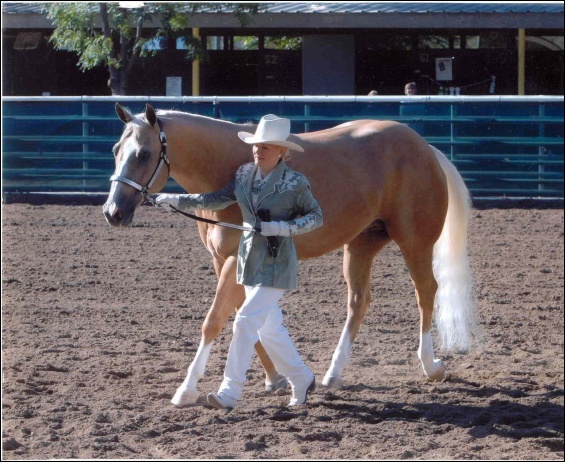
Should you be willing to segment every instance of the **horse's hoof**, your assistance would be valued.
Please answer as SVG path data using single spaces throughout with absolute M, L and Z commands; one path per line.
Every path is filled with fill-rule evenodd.
M 341 377 L 337 377 L 325 376 L 322 382 L 322 385 L 326 387 L 339 390 L 343 388 L 343 380 Z
M 279 376 L 274 383 L 267 380 L 265 380 L 265 388 L 267 392 L 274 392 L 277 390 L 281 389 L 285 389 L 288 387 L 288 383 L 287 379 L 283 376 Z
M 433 362 L 433 366 L 430 371 L 424 371 L 429 381 L 437 382 L 441 381 L 445 378 L 446 372 L 446 367 L 442 361 L 436 358 Z
M 182 407 L 183 406 L 193 405 L 197 403 L 199 396 L 199 392 L 194 389 L 185 389 L 179 388 L 171 400 L 171 403 L 176 406 Z

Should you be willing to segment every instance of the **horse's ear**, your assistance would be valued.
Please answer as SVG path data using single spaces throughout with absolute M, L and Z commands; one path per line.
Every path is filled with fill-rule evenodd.
M 132 120 L 133 120 L 133 115 L 126 109 L 121 106 L 119 102 L 116 102 L 115 107 L 116 112 L 120 120 L 127 124 L 128 123 Z
M 156 113 L 154 109 L 151 105 L 147 103 L 146 106 L 145 115 L 146 119 L 151 126 L 154 126 L 157 121 L 157 118 Z

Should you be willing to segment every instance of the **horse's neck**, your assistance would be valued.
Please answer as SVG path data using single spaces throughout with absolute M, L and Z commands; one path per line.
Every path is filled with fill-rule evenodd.
M 171 163 L 171 176 L 183 187 L 191 193 L 197 193 L 214 191 L 222 188 L 232 181 L 239 166 L 252 160 L 251 151 L 251 146 L 245 144 L 237 136 L 237 132 L 246 129 L 237 124 L 189 114 L 179 113 L 170 113 L 163 116 L 168 143 L 168 150 Z

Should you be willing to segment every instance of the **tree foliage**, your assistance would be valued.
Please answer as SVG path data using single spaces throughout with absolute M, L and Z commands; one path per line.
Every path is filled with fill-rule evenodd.
M 300 50 L 302 46 L 302 36 L 265 36 L 264 46 L 267 48 L 282 50 Z M 246 49 L 255 49 L 258 47 L 259 39 L 257 36 L 242 36 L 238 38 L 241 45 Z
M 129 75 L 137 61 L 155 52 L 146 46 L 150 41 L 164 39 L 172 44 L 182 36 L 187 47 L 185 56 L 190 59 L 201 58 L 204 53 L 200 41 L 192 36 L 189 21 L 190 15 L 205 10 L 220 12 L 227 11 L 235 15 L 243 27 L 251 22 L 251 14 L 257 13 L 260 8 L 259 4 L 209 2 L 173 3 L 111 2 L 96 3 L 91 2 L 57 2 L 45 4 L 46 15 L 53 23 L 55 28 L 50 40 L 57 49 L 63 49 L 75 53 L 79 56 L 78 66 L 84 71 L 100 66 L 106 66 L 109 71 L 109 86 L 113 95 L 125 95 Z M 157 23 L 158 27 L 149 29 L 145 26 L 150 22 Z

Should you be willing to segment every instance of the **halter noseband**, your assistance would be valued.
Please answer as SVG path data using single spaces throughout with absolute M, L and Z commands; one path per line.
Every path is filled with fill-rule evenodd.
M 122 176 L 114 174 L 110 177 L 110 181 L 118 181 L 130 185 L 140 192 L 144 199 L 154 205 L 156 205 L 152 198 L 150 197 L 148 192 L 157 178 L 164 164 L 167 166 L 168 174 L 170 173 L 170 163 L 167 154 L 167 143 L 166 134 L 164 133 L 162 123 L 160 119 L 157 119 L 160 131 L 160 137 L 161 149 L 159 162 L 153 174 L 149 180 L 146 186 L 142 186 L 134 181 Z

